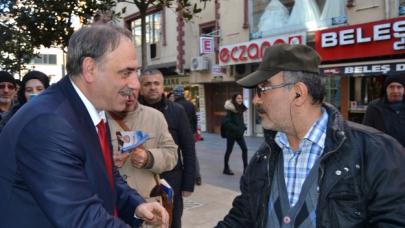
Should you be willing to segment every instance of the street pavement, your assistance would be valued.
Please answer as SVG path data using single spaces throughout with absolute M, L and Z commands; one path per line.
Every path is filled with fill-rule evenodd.
M 223 163 L 226 145 L 226 140 L 215 134 L 203 133 L 204 140 L 197 143 L 196 148 L 197 155 L 200 163 L 200 168 L 202 179 L 202 186 L 196 186 L 193 195 L 185 199 L 184 211 L 182 219 L 183 228 L 212 228 L 226 215 L 231 207 L 233 199 L 240 193 L 239 188 L 239 181 L 243 171 L 243 166 L 240 147 L 235 143 L 233 151 L 231 155 L 229 164 L 235 175 L 231 176 L 222 174 L 223 168 Z M 248 153 L 249 159 L 259 147 L 263 141 L 263 137 L 245 137 L 248 149 Z

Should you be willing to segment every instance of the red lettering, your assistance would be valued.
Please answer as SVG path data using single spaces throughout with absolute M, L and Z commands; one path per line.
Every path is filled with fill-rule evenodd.
M 210 46 L 211 42 L 208 40 L 204 40 L 204 50 L 211 51 L 211 44 Z
M 238 47 L 236 46 L 232 48 L 231 53 L 231 59 L 236 62 L 238 61 L 238 59 L 235 55 L 238 50 Z
M 278 39 L 274 41 L 273 44 L 283 44 L 286 42 L 282 39 Z
M 247 60 L 246 53 L 247 48 L 246 45 L 242 45 L 240 46 L 241 52 L 240 50 L 239 60 L 241 61 L 245 61 Z
M 248 48 L 247 53 L 248 53 L 248 57 L 253 60 L 260 58 L 260 54 L 259 47 L 256 43 L 251 43 Z
M 259 58 L 262 58 L 264 54 L 266 48 L 269 48 L 271 46 L 270 42 L 266 41 L 264 41 L 261 46 L 260 50 L 260 54 Z
M 226 63 L 228 62 L 230 57 L 229 53 L 229 49 L 227 48 L 222 48 L 220 52 L 219 57 L 221 61 L 221 62 Z

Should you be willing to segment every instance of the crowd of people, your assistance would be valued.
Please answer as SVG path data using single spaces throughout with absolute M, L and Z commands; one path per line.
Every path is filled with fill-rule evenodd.
M 95 24 L 78 30 L 70 38 L 67 55 L 67 76 L 50 87 L 47 75 L 38 71 L 29 71 L 19 83 L 9 72 L 0 71 L 0 141 L 2 158 L 0 162 L 0 225 L 6 227 L 182 227 L 183 199 L 193 193 L 195 184 L 201 185 L 201 176 L 195 145 L 198 130 L 195 106 L 184 97 L 184 87 L 178 85 L 167 95 L 164 91 L 164 75 L 158 69 L 144 69 L 138 76 L 138 61 L 130 32 L 125 28 L 111 24 Z M 247 110 L 241 93 L 235 93 L 224 105 L 226 115 L 223 121 L 223 136 L 226 140 L 223 175 L 234 175 L 228 162 L 236 141 L 242 150 L 243 173 L 240 183 L 240 195 L 236 197 L 229 212 L 215 227 L 243 228 L 258 227 L 405 227 L 405 165 L 405 107 L 405 76 L 386 76 L 381 98 L 369 104 L 362 124 L 346 121 L 335 107 L 324 102 L 326 90 L 323 77 L 319 72 L 320 57 L 316 51 L 305 45 L 276 44 L 266 49 L 261 63 L 257 70 L 236 82 L 243 87 L 255 89 L 253 103 L 260 117 L 265 137 L 260 148 L 248 162 L 248 151 L 244 137 L 246 129 L 242 114 Z M 127 152 L 121 151 L 119 142 L 122 132 L 136 131 L 146 133 L 148 140 Z M 173 196 L 162 190 L 162 178 L 171 186 Z

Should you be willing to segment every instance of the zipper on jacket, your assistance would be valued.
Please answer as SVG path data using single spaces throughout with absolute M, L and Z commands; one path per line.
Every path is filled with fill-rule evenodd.
M 264 197 L 262 207 L 261 205 L 261 210 L 260 212 L 262 217 L 258 219 L 260 220 L 259 228 L 264 228 L 264 222 L 267 211 L 266 208 L 268 204 L 269 203 L 265 201 L 268 197 L 270 195 L 271 187 L 270 168 L 270 166 L 272 150 L 270 146 L 267 142 L 265 142 L 267 147 L 269 151 L 268 155 L 263 155 L 269 157 L 264 159 L 267 159 L 266 171 L 267 175 L 267 187 L 266 192 Z
M 321 157 L 320 162 L 320 177 L 318 181 L 318 185 L 319 189 L 323 180 L 324 174 L 325 172 L 322 164 L 323 162 L 324 161 L 333 154 L 337 152 L 343 144 L 345 142 L 346 138 L 345 133 L 342 131 L 340 131 L 340 132 L 343 137 L 339 144 L 338 145 L 335 149 L 326 153 L 324 157 Z M 319 221 L 318 219 L 320 218 L 319 205 L 317 206 L 316 215 L 316 220 Z M 319 227 L 319 223 L 317 221 L 317 225 L 315 226 Z M 321 196 L 319 193 L 319 197 Z M 319 203 L 319 198 L 318 201 Z
M 338 145 L 335 149 L 326 153 L 324 157 L 321 157 L 320 162 L 320 173 L 321 173 L 318 183 L 319 187 L 321 183 L 324 175 L 324 169 L 322 165 L 323 161 L 325 160 L 337 151 L 343 144 L 346 139 L 346 137 L 343 131 L 339 131 L 342 132 L 343 137 L 339 144 Z

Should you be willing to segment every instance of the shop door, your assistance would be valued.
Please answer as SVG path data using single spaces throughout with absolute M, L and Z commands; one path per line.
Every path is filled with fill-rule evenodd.
M 231 83 L 225 83 L 207 84 L 203 87 L 205 87 L 206 114 L 207 120 L 207 131 L 211 133 L 215 133 L 220 134 L 220 125 L 222 120 L 226 113 L 224 108 L 224 104 L 227 99 L 231 99 L 231 96 L 236 93 L 242 93 L 242 87 L 238 86 L 235 82 Z

